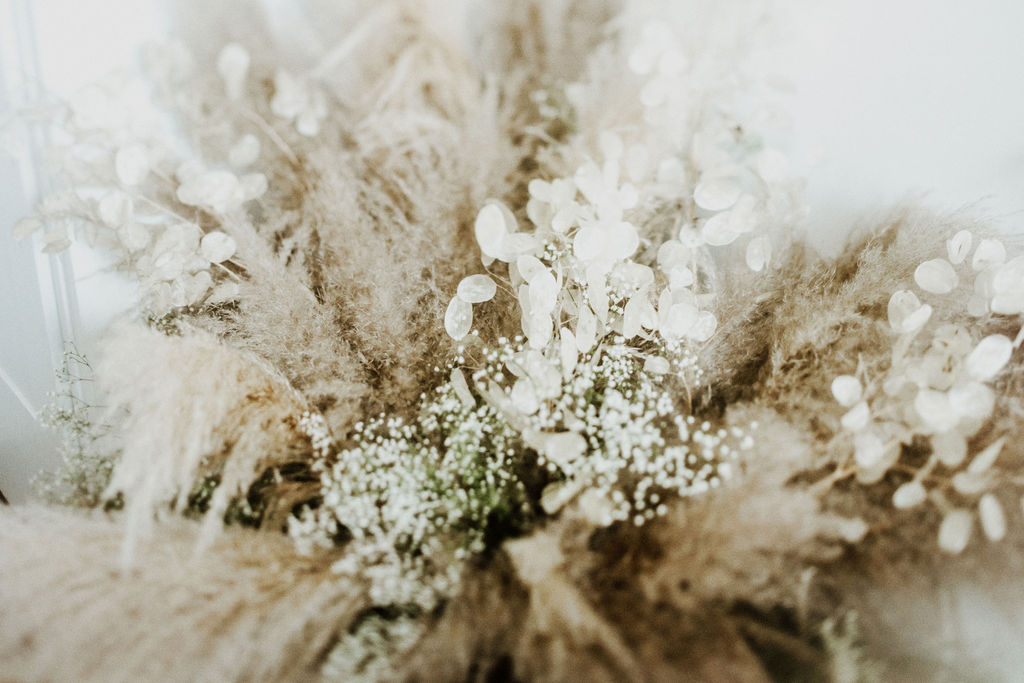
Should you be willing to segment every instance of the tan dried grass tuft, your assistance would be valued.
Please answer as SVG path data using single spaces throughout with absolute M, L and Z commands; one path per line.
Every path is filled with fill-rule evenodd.
M 125 533 L 123 521 L 98 513 L 86 514 L 29 506 L 0 510 L 0 570 L 5 578 L 0 587 L 0 658 L 4 663 L 3 677 L 12 680 L 100 681 L 141 680 L 306 680 L 315 676 L 328 648 L 366 602 L 361 587 L 332 576 L 324 562 L 298 556 L 287 539 L 277 534 L 234 529 L 219 537 L 202 557 L 193 556 L 199 525 L 181 519 L 160 524 L 129 572 L 121 569 L 116 558 Z

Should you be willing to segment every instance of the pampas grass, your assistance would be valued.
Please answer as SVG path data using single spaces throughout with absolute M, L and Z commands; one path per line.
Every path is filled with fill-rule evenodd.
M 314 675 L 325 652 L 339 636 L 339 625 L 350 621 L 366 603 L 360 586 L 333 580 L 325 563 L 297 556 L 291 544 L 279 535 L 236 529 L 222 535 L 198 560 L 194 554 L 199 525 L 176 519 L 159 525 L 130 570 L 121 569 L 118 559 L 126 530 L 123 522 L 95 514 L 85 515 L 28 506 L 2 512 L 3 575 L 0 644 L 8 680 L 297 680 Z
M 126 506 L 127 525 L 122 561 L 129 567 L 138 541 L 152 532 L 153 516 L 165 508 L 181 513 L 186 507 L 195 481 L 214 475 L 220 482 L 210 501 L 207 520 L 208 535 L 216 531 L 231 499 L 239 496 L 269 467 L 308 457 L 309 443 L 298 431 L 295 416 L 306 405 L 297 393 L 256 359 L 231 350 L 206 334 L 185 332 L 182 336 L 167 336 L 145 327 L 115 327 L 98 370 L 112 413 L 125 412 L 120 428 L 122 453 L 108 486 L 109 496 L 118 491 L 130 491 Z

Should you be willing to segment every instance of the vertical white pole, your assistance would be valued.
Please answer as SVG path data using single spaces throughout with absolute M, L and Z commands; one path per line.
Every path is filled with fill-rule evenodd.
M 73 268 L 68 254 L 44 254 L 37 248 L 36 266 L 46 322 L 51 360 L 54 369 L 61 366 L 66 343 L 78 343 L 77 332 L 79 328 L 78 307 Z M 13 39 L 16 56 L 15 68 L 23 89 L 20 97 L 12 97 L 12 105 L 30 105 L 44 101 L 43 80 L 31 0 L 8 0 L 10 20 L 13 35 L 4 35 L 4 39 Z M 45 153 L 49 145 L 49 133 L 45 123 L 36 123 L 29 128 L 28 163 L 23 164 L 22 180 L 26 198 L 34 203 L 53 186 L 44 166 Z

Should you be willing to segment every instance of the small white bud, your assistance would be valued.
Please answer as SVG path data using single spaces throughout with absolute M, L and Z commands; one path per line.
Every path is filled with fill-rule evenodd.
M 939 547 L 944 551 L 951 554 L 958 554 L 963 551 L 970 539 L 973 525 L 973 515 L 967 510 L 957 509 L 951 511 L 946 514 L 940 526 L 938 537 Z
M 862 397 L 863 389 L 861 383 L 856 377 L 849 375 L 840 375 L 835 378 L 831 385 L 832 394 L 842 407 L 850 407 L 857 403 Z
M 998 541 L 1005 537 L 1006 531 L 1006 521 L 1003 509 L 997 498 L 992 493 L 987 493 L 979 500 L 979 514 L 983 530 L 990 541 Z

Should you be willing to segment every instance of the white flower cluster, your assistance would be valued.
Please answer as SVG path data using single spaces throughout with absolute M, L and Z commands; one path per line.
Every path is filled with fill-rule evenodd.
M 397 614 L 392 611 L 381 614 L 371 613 L 360 618 L 339 640 L 329 653 L 320 673 L 323 681 L 343 681 L 347 683 L 374 683 L 400 678 L 400 673 L 396 670 L 395 661 L 417 641 L 425 629 L 423 622 L 411 614 Z
M 672 399 L 671 382 L 696 363 L 693 355 L 676 355 L 671 373 L 650 372 L 650 357 L 616 336 L 580 358 L 572 351 L 572 368 L 553 362 L 519 338 L 481 349 L 475 362 L 464 348 L 447 368 L 449 380 L 422 398 L 419 415 L 411 422 L 383 416 L 356 427 L 351 446 L 334 456 L 325 441 L 314 469 L 320 474 L 322 502 L 291 521 L 290 532 L 303 550 L 331 546 L 337 538 L 352 536 L 335 571 L 372 578 L 371 594 L 377 603 L 411 603 L 428 606 L 457 580 L 463 559 L 484 549 L 490 527 L 527 522 L 533 513 L 555 514 L 571 502 L 576 512 L 601 527 L 623 520 L 638 526 L 666 512 L 669 497 L 703 493 L 730 477 L 738 451 L 751 447 L 753 439 L 738 428 L 718 429 L 684 414 Z M 547 481 L 539 495 L 539 510 L 533 509 L 527 481 Z M 463 367 L 480 363 L 467 380 Z
M 926 487 L 937 467 L 946 469 L 949 489 L 962 500 L 977 500 L 983 531 L 990 540 L 1000 540 L 1005 534 L 1005 515 L 992 490 L 996 480 L 992 468 L 1005 441 L 998 437 L 969 460 L 968 441 L 976 436 L 993 414 L 997 398 L 990 384 L 996 379 L 1022 341 L 1022 333 L 1013 340 L 1001 334 L 991 334 L 976 341 L 971 329 L 962 325 L 943 324 L 930 331 L 930 341 L 919 354 L 910 352 L 914 341 L 925 331 L 934 309 L 911 290 L 899 290 L 891 296 L 888 307 L 889 325 L 896 336 L 891 365 L 886 375 L 865 387 L 859 378 L 847 374 L 834 379 L 831 390 L 838 403 L 848 410 L 841 418 L 842 428 L 853 437 L 853 464 L 858 481 L 869 484 L 877 482 L 898 463 L 903 445 L 910 445 L 916 437 L 927 437 L 932 450 L 929 460 L 895 491 L 892 504 L 899 509 L 912 508 L 930 499 L 946 514 L 939 533 L 940 548 L 958 554 L 968 544 L 973 524 L 970 511 L 949 502 L 942 486 Z M 1024 289 L 1024 257 L 1005 262 L 1006 250 L 997 239 L 980 240 L 968 265 L 974 235 L 967 231 L 960 231 L 947 242 L 948 257 L 923 261 L 914 272 L 914 281 L 925 294 L 964 306 L 971 317 L 1021 314 Z M 968 266 L 974 274 L 973 291 L 964 292 L 960 285 Z
M 274 78 L 275 93 L 271 102 L 271 110 L 277 117 L 294 124 L 297 131 L 304 136 L 314 136 L 318 134 L 323 120 L 328 113 L 326 97 L 323 92 L 309 81 L 293 75 L 285 70 L 279 69 Z
M 372 578 L 371 595 L 377 604 L 412 603 L 429 606 L 457 580 L 460 569 L 457 561 L 484 548 L 486 529 L 498 516 L 513 517 L 524 514 L 525 490 L 516 475 L 517 436 L 488 404 L 466 400 L 465 387 L 448 381 L 422 398 L 421 411 L 412 422 L 381 416 L 369 423 L 358 423 L 351 439 L 355 443 L 332 458 L 320 457 L 313 466 L 322 482 L 322 503 L 291 522 L 290 533 L 304 549 L 331 545 L 339 533 L 351 537 L 344 556 L 335 566 L 336 572 Z
M 703 343 L 713 335 L 718 322 L 708 308 L 715 294 L 712 286 L 714 264 L 707 248 L 744 243 L 744 259 L 751 270 L 760 271 L 770 266 L 773 234 L 800 214 L 799 184 L 791 179 L 784 155 L 743 131 L 734 106 L 707 107 L 705 67 L 691 62 L 666 22 L 648 23 L 629 52 L 628 65 L 637 83 L 650 130 L 631 132 L 629 145 L 614 131 L 600 135 L 601 163 L 587 159 L 570 177 L 530 181 L 526 214 L 532 226 L 524 231 L 511 210 L 500 202 L 490 202 L 478 215 L 474 229 L 486 268 L 496 261 L 506 263 L 508 276 L 501 281 L 518 299 L 522 317 L 522 330 L 530 346 L 554 360 L 574 347 L 582 355 L 611 333 L 630 340 L 659 338 L 666 343 Z M 489 300 L 496 289 L 484 274 L 465 279 L 449 305 L 444 324 L 451 337 L 462 340 L 472 329 L 473 304 Z M 660 207 L 674 207 L 668 234 L 644 235 L 637 225 L 658 212 Z M 546 89 L 537 101 L 543 106 L 553 95 Z M 571 84 L 564 89 L 569 102 L 578 88 Z
M 627 211 L 637 206 L 639 195 L 632 183 L 620 183 L 622 140 L 610 134 L 603 137 L 605 163 L 585 162 L 571 178 L 531 181 L 526 210 L 534 230 L 521 232 L 513 212 L 500 202 L 489 203 L 477 214 L 475 233 L 486 267 L 497 261 L 507 263 L 508 279 L 504 282 L 517 296 L 522 315 L 522 330 L 531 348 L 545 352 L 551 358 L 584 354 L 613 332 L 629 340 L 659 338 L 666 342 L 707 342 L 718 325 L 713 314 L 700 308 L 710 299 L 696 292 L 698 253 L 678 240 L 667 240 L 656 248 L 657 269 L 633 259 L 641 244 L 638 227 L 624 218 Z M 468 335 L 472 325 L 472 304 L 490 300 L 498 286 L 485 275 L 473 275 L 462 281 L 445 317 L 445 328 L 457 341 Z
M 768 145 L 753 132 L 772 116 L 762 101 L 738 101 L 738 92 L 722 92 L 722 85 L 740 77 L 734 72 L 721 72 L 723 64 L 706 53 L 687 54 L 686 47 L 666 21 L 649 21 L 643 28 L 628 59 L 629 71 L 641 81 L 640 98 L 648 124 L 647 137 L 625 150 L 631 180 L 640 186 L 653 187 L 662 198 L 681 200 L 690 206 L 679 228 L 679 240 L 686 247 L 742 245 L 747 266 L 756 273 L 770 266 L 774 242 L 787 239 L 788 228 L 805 213 L 801 200 L 803 183 L 793 177 L 788 160 L 779 150 Z M 748 84 L 743 92 L 756 90 Z
M 298 423 L 298 430 L 309 439 L 316 458 L 322 459 L 329 456 L 333 445 L 333 441 L 325 419 L 321 414 L 308 411 L 299 416 Z
M 193 223 L 185 221 L 154 222 L 154 215 L 147 212 L 136 213 L 133 195 L 118 187 L 112 187 L 98 200 L 88 200 L 71 193 L 50 196 L 39 205 L 40 216 L 23 219 L 14 226 L 14 237 L 20 241 L 38 230 L 44 230 L 44 252 L 59 253 L 71 247 L 70 232 L 75 227 L 81 229 L 89 245 L 102 243 L 117 255 L 120 265 L 134 270 L 142 283 L 142 293 L 151 309 L 161 314 L 171 307 L 189 305 L 205 295 L 213 282 L 208 268 L 210 264 L 199 251 L 202 230 Z
M 308 78 L 298 76 L 280 67 L 274 75 L 274 93 L 269 103 L 271 112 L 280 119 L 294 125 L 297 132 L 305 136 L 314 136 L 318 134 L 323 120 L 327 116 L 328 110 L 326 94 Z M 251 59 L 248 49 L 237 43 L 229 43 L 221 51 L 217 60 L 217 71 L 222 80 L 229 100 L 236 101 L 241 100 L 246 91 Z
M 554 365 L 539 352 L 516 344 L 502 346 L 503 351 L 489 353 L 486 366 L 472 375 L 482 397 L 518 428 L 526 445 L 537 453 L 537 464 L 555 479 L 543 489 L 540 502 L 545 513 L 554 514 L 572 500 L 585 518 L 599 526 L 627 520 L 638 526 L 666 513 L 668 497 L 701 494 L 730 476 L 738 450 L 752 446 L 752 439 L 740 429 L 713 429 L 709 422 L 696 423 L 695 417 L 681 413 L 669 390 L 669 376 L 649 371 L 650 359 L 618 337 L 604 344 L 571 367 Z M 692 366 L 696 359 L 690 356 L 677 362 Z
M 110 252 L 117 267 L 132 272 L 139 281 L 143 306 L 157 318 L 177 308 L 230 301 L 238 295 L 237 274 L 225 265 L 235 258 L 236 247 L 230 228 L 246 204 L 263 196 L 269 186 L 264 173 L 247 171 L 261 156 L 260 133 L 292 159 L 295 155 L 276 132 L 241 97 L 248 92 L 250 57 L 245 47 L 232 42 L 221 51 L 217 61 L 218 82 L 243 119 L 252 122 L 256 129 L 230 138 L 218 163 L 205 163 L 193 157 L 183 163 L 175 150 L 186 143 L 138 112 L 142 108 L 138 80 L 125 76 L 86 88 L 73 99 L 61 133 L 74 142 L 64 150 L 60 165 L 74 187 L 52 193 L 38 205 L 38 216 L 21 220 L 13 230 L 19 240 L 41 231 L 44 252 L 57 253 L 71 247 L 72 235 Z M 308 82 L 281 71 L 275 79 L 275 90 L 268 104 L 270 111 L 305 135 L 315 135 L 327 111 L 324 96 Z M 190 112 L 197 105 L 183 99 L 176 86 L 194 77 L 195 63 L 181 44 L 173 43 L 150 50 L 146 56 L 149 73 L 183 111 Z
M 44 230 L 45 252 L 57 253 L 71 247 L 71 233 L 76 230 L 89 246 L 102 246 L 112 254 L 118 267 L 133 272 L 139 283 L 143 305 L 158 317 L 174 308 L 193 305 L 201 301 L 215 303 L 232 299 L 238 294 L 235 276 L 221 264 L 235 256 L 235 241 L 225 232 L 215 229 L 205 230 L 197 223 L 184 217 L 157 194 L 149 194 L 143 186 L 151 171 L 146 149 L 141 144 L 119 149 L 112 157 L 117 172 L 111 177 L 103 178 L 104 162 L 96 163 L 97 184 L 81 191 L 62 191 L 46 197 L 38 207 L 39 216 L 21 220 L 15 225 L 14 234 L 17 239 L 24 239 L 38 230 Z M 181 174 L 176 174 L 178 200 L 184 205 L 202 205 L 218 212 L 226 212 L 261 194 L 266 182 L 261 174 L 252 174 L 258 187 L 245 190 L 238 178 L 228 171 L 217 171 L 183 180 Z M 160 180 L 167 181 L 170 177 L 161 175 Z

